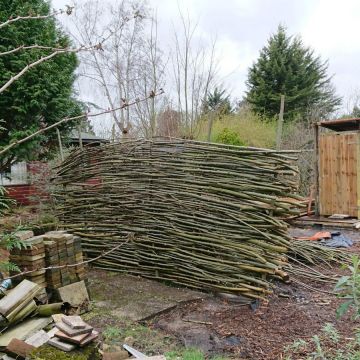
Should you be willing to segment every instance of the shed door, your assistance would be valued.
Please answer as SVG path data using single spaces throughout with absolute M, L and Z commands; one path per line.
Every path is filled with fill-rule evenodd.
M 346 214 L 354 217 L 358 217 L 358 187 L 357 180 L 359 152 L 359 132 L 343 132 L 335 133 L 321 134 L 319 138 L 319 202 L 321 215 Z

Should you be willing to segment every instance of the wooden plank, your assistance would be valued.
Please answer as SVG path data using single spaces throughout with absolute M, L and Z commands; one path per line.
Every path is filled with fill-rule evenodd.
M 360 185 L 358 182 L 358 174 L 360 170 L 360 165 L 358 161 L 360 153 L 359 148 L 360 136 L 358 132 L 350 133 L 335 133 L 321 134 L 319 137 L 319 205 L 320 215 L 331 215 L 335 213 L 341 213 L 356 217 L 360 216 L 360 202 L 357 198 L 360 191 Z
M 350 217 L 350 215 L 346 214 L 334 214 L 330 216 L 329 215 L 329 219 L 346 219 Z
M 360 219 L 360 132 L 359 132 L 357 137 L 356 156 L 356 176 L 354 176 L 354 181 L 352 185 L 357 190 L 356 201 L 357 218 Z
M 14 337 L 20 340 L 24 340 L 39 330 L 44 328 L 51 322 L 51 318 L 35 318 L 33 319 L 28 319 L 17 325 L 8 330 L 0 336 L 0 348 L 3 348 L 7 346 Z
M 12 310 L 19 307 L 19 305 L 27 299 L 28 301 L 38 293 L 41 289 L 41 287 L 35 283 L 32 282 L 25 279 L 7 294 L 8 295 L 0 300 L 0 314 L 6 317 Z
M 320 175 L 319 168 L 320 168 L 319 163 L 320 159 L 319 138 L 319 127 L 316 123 L 314 126 L 315 147 L 315 166 L 314 164 L 315 172 L 315 214 L 318 215 L 320 214 L 320 196 L 319 192 L 320 188 L 319 183 L 319 173 Z
M 291 223 L 297 226 L 302 226 L 306 227 L 314 225 L 322 225 L 328 227 L 339 228 L 354 229 L 356 223 L 352 224 L 340 222 L 332 222 L 332 223 L 320 221 L 321 220 L 317 220 L 310 222 L 311 221 L 295 220 Z

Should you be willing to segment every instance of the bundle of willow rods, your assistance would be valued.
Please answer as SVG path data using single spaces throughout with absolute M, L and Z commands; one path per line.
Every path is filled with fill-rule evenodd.
M 133 240 L 96 262 L 96 267 L 139 275 L 146 278 L 157 279 L 192 288 L 220 292 L 229 292 L 255 298 L 264 298 L 270 291 L 269 281 L 271 277 L 286 278 L 287 253 L 290 245 L 286 224 L 277 218 L 296 213 L 294 206 L 295 192 L 297 185 L 295 159 L 290 152 L 212 144 L 185 140 L 135 140 L 117 144 L 112 144 L 75 151 L 59 166 L 55 181 L 57 190 L 55 194 L 58 215 L 65 227 L 83 238 L 83 248 L 89 257 L 94 257 L 118 244 L 131 234 Z

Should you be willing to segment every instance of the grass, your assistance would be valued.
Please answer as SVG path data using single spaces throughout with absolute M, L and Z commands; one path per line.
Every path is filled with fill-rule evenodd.
M 170 352 L 166 354 L 165 355 L 166 359 L 169 360 L 205 360 L 205 355 L 200 350 L 196 349 L 186 349 L 182 351 Z M 227 358 L 217 356 L 209 358 L 212 360 L 227 360 Z
M 241 143 L 247 146 L 266 148 L 274 148 L 276 140 L 276 121 L 267 121 L 263 120 L 258 116 L 246 109 L 242 109 L 239 113 L 227 115 L 214 121 L 212 130 L 211 139 L 212 142 L 219 142 L 222 132 L 226 129 L 237 134 Z M 197 139 L 203 141 L 207 141 L 207 135 L 208 123 L 206 118 L 202 121 L 200 121 L 197 131 Z

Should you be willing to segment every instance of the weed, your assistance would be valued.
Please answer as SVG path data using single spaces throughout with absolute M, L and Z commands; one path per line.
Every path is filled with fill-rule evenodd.
M 26 230 L 24 229 L 26 228 L 18 226 L 15 231 L 5 232 L 1 234 L 0 235 L 0 248 L 6 250 L 6 251 L 10 251 L 14 249 L 20 249 L 25 248 L 27 247 L 26 243 L 22 241 L 16 236 L 16 232 L 22 230 Z M 1 260 L 0 263 L 0 271 L 2 271 L 6 272 L 11 271 L 20 272 L 20 270 L 18 266 L 17 265 L 6 260 Z
M 111 326 L 107 326 L 109 327 L 106 327 L 102 334 L 103 334 L 104 338 L 109 341 L 114 340 L 120 337 L 121 332 L 119 328 Z
M 315 345 L 315 351 L 310 355 L 312 355 L 312 359 L 317 360 L 317 359 L 324 360 L 326 359 L 325 354 L 322 347 L 321 342 L 321 341 L 318 335 L 314 335 L 312 338 L 312 341 Z
M 11 208 L 9 207 L 15 204 L 15 201 L 7 197 L 7 193 L 6 189 L 2 186 L 0 186 L 0 215 L 4 214 L 4 213 Z
M 342 316 L 352 307 L 355 311 L 353 316 L 356 320 L 360 315 L 360 284 L 359 257 L 355 254 L 352 258 L 352 264 L 344 266 L 352 273 L 348 276 L 341 277 L 335 287 L 335 291 L 337 292 L 339 297 L 345 300 L 338 308 L 336 312 L 338 317 Z
M 297 352 L 301 352 L 305 350 L 307 345 L 306 341 L 302 339 L 296 339 L 291 345 L 287 346 L 285 351 L 287 352 L 290 351 Z
M 328 323 L 322 329 L 321 333 L 318 335 L 314 335 L 309 341 L 299 340 L 293 341 L 295 342 L 285 348 L 283 356 L 284 360 L 295 360 L 299 359 L 299 355 L 303 356 L 309 354 L 305 357 L 300 357 L 309 360 L 359 360 L 360 358 L 359 344 L 360 337 L 356 336 L 351 339 L 342 339 L 336 328 L 332 324 Z
M 182 351 L 174 351 L 166 353 L 165 358 L 166 356 L 166 360 L 205 360 L 205 356 L 201 350 L 195 349 L 186 349 Z M 209 359 L 211 360 L 227 360 L 227 359 L 223 357 L 216 356 L 211 358 Z
M 334 325 L 330 323 L 326 323 L 324 327 L 322 329 L 323 332 L 327 337 L 329 339 L 334 343 L 336 344 L 339 342 L 340 338 L 340 336 Z

